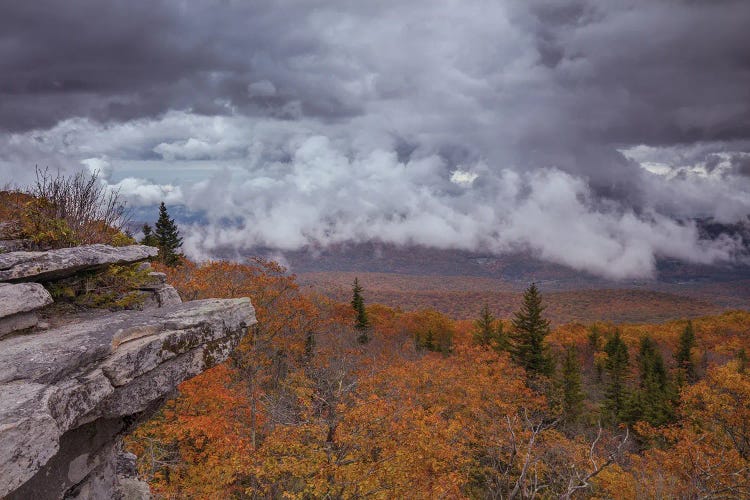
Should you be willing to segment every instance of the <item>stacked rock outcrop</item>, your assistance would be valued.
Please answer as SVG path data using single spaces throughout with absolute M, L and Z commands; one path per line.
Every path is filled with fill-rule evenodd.
M 11 333 L 36 326 L 40 320 L 36 311 L 54 302 L 51 295 L 40 283 L 24 283 L 18 284 L 0 283 L 0 338 Z
M 145 295 L 139 310 L 111 311 L 92 309 L 57 314 L 48 287 L 56 281 L 111 265 L 137 263 L 155 255 L 155 248 L 137 245 L 122 247 L 94 245 L 41 252 L 24 251 L 0 253 L 0 498 L 16 499 L 101 498 L 148 498 L 148 488 L 135 477 L 133 456 L 121 451 L 121 438 L 139 421 L 149 416 L 172 394 L 179 383 L 226 359 L 256 317 L 249 299 L 212 299 L 182 303 L 175 289 L 167 284 L 165 274 L 152 272 L 138 292 Z

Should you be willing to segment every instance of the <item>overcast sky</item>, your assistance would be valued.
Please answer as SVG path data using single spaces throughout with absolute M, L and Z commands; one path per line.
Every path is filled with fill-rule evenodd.
M 37 165 L 65 170 L 95 169 L 136 206 L 165 202 L 207 212 L 208 227 L 184 227 L 187 249 L 194 256 L 205 256 L 218 246 L 299 248 L 310 243 L 374 240 L 498 252 L 526 250 L 544 259 L 615 278 L 652 276 L 656 257 L 707 263 L 735 261 L 742 251 L 738 242 L 726 237 L 702 241 L 692 219 L 708 216 L 726 224 L 746 220 L 750 211 L 750 5 L 747 0 L 545 0 L 424 0 L 394 1 L 232 0 L 0 1 L 0 184 L 29 182 Z

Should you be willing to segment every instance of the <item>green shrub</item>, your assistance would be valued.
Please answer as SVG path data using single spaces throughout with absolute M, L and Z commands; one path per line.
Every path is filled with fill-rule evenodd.
M 35 198 L 24 204 L 20 211 L 20 223 L 21 235 L 25 238 L 31 239 L 35 245 L 44 248 L 60 248 L 78 245 L 78 240 L 74 232 L 65 220 L 53 216 L 54 208 L 49 200 Z
M 80 307 L 91 308 L 104 308 L 112 310 L 131 309 L 138 309 L 143 303 L 144 295 L 139 289 L 149 281 L 149 269 L 139 269 L 139 264 L 132 264 L 128 265 L 113 265 L 102 271 L 92 271 L 70 278 L 49 284 L 47 288 L 56 301 L 67 302 Z

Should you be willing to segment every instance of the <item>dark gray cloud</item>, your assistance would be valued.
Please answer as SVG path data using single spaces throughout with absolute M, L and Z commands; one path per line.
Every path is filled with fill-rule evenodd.
M 520 245 L 554 261 L 617 276 L 650 273 L 655 255 L 667 255 L 701 262 L 734 258 L 732 242 L 703 243 L 685 219 L 711 216 L 723 222 L 740 221 L 750 210 L 747 158 L 750 146 L 750 3 L 743 0 L 703 2 L 683 0 L 510 0 L 497 2 L 428 0 L 370 2 L 287 0 L 57 2 L 3 2 L 0 14 L 0 175 L 23 183 L 32 164 L 106 166 L 109 181 L 132 193 L 136 202 L 148 203 L 165 196 L 204 208 L 215 221 L 230 215 L 258 227 L 215 234 L 199 230 L 191 241 L 197 252 L 225 243 L 245 247 L 258 242 L 293 248 L 310 241 L 383 238 L 391 241 L 504 251 Z M 541 243 L 561 222 L 554 211 L 581 219 L 583 226 L 568 233 L 570 245 Z M 690 250 L 681 252 L 662 238 L 667 234 Z M 523 231 L 520 213 L 539 224 Z M 494 228 L 487 239 L 477 221 Z M 361 232 L 358 223 L 374 229 Z
M 409 97 L 422 90 L 437 64 L 449 65 L 464 77 L 482 82 L 468 98 L 480 105 L 502 109 L 515 101 L 526 110 L 531 101 L 547 109 L 538 118 L 539 138 L 568 143 L 571 134 L 588 137 L 588 142 L 665 144 L 746 138 L 750 135 L 750 54 L 747 31 L 750 9 L 746 1 L 687 2 L 678 0 L 613 2 L 510 1 L 499 8 L 489 5 L 439 3 L 429 10 L 429 3 L 378 2 L 376 6 L 342 1 L 155 1 L 151 2 L 74 0 L 63 4 L 52 0 L 33 2 L 4 2 L 0 19 L 0 90 L 3 106 L 0 125 L 10 131 L 49 126 L 72 115 L 119 121 L 157 115 L 169 109 L 191 109 L 209 114 L 227 110 L 215 101 L 224 101 L 245 111 L 277 112 L 291 101 L 299 101 L 302 114 L 331 119 L 364 113 L 368 101 Z M 502 78 L 510 51 L 522 56 L 525 50 L 532 61 L 522 61 L 519 77 L 529 79 L 529 86 L 521 90 Z M 252 95 L 247 87 L 269 82 L 273 91 Z M 544 122 L 559 126 L 561 115 L 567 119 L 567 130 L 545 130 Z M 362 89 L 365 78 L 372 78 L 372 89 Z M 460 24 L 479 27 L 474 36 Z

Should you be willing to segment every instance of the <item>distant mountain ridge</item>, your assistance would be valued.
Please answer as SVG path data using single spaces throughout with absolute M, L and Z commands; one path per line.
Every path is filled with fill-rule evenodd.
M 298 250 L 284 250 L 260 246 L 243 250 L 225 248 L 214 252 L 213 257 L 237 260 L 252 256 L 261 256 L 278 261 L 295 273 L 328 272 L 361 272 L 429 276 L 462 276 L 498 279 L 513 287 L 524 287 L 531 281 L 543 282 L 550 289 L 571 290 L 586 288 L 636 288 L 661 289 L 665 285 L 682 285 L 741 284 L 745 281 L 750 282 L 750 215 L 747 220 L 733 224 L 724 224 L 708 219 L 695 220 L 702 238 L 715 239 L 723 234 L 741 241 L 745 249 L 737 264 L 698 265 L 674 259 L 658 259 L 656 266 L 656 276 L 652 279 L 609 280 L 585 271 L 576 270 L 563 265 L 544 261 L 528 253 L 515 253 L 499 255 L 486 252 L 399 245 L 374 241 L 357 243 L 353 242 L 330 245 L 326 247 L 311 245 Z M 200 211 L 193 211 L 183 205 L 174 205 L 169 211 L 179 223 L 204 225 L 208 222 Z M 156 208 L 142 207 L 133 214 L 133 221 L 156 219 Z M 232 226 L 238 222 L 226 220 L 221 225 Z M 143 223 L 134 222 L 133 226 L 138 230 Z
M 402 247 L 385 243 L 370 242 L 364 243 L 334 245 L 322 248 L 306 248 L 301 250 L 287 251 L 264 247 L 259 247 L 238 253 L 232 250 L 221 251 L 218 256 L 226 258 L 240 258 L 250 256 L 262 256 L 278 260 L 294 273 L 324 272 L 355 272 L 388 273 L 427 276 L 466 276 L 498 279 L 523 286 L 532 281 L 546 282 L 550 286 L 566 289 L 601 287 L 632 287 L 657 286 L 661 284 L 711 283 L 750 280 L 750 265 L 740 263 L 736 264 L 704 265 L 686 263 L 675 259 L 662 259 L 657 262 L 657 273 L 654 279 L 607 280 L 585 271 L 578 271 L 560 264 L 550 263 L 526 254 L 519 253 L 500 255 L 459 250 L 448 250 L 416 246 Z

